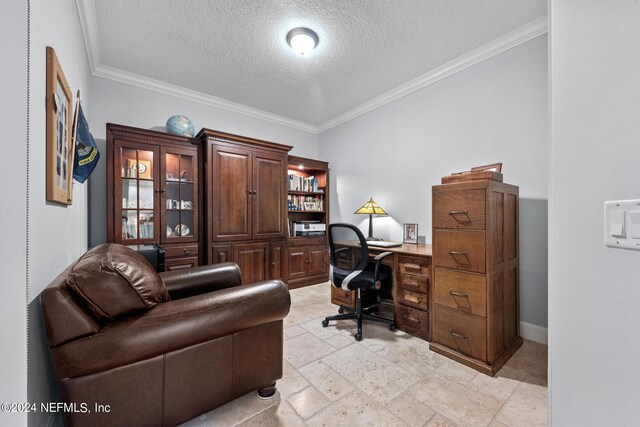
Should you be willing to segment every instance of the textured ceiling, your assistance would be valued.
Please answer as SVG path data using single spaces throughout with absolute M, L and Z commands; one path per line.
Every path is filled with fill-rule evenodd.
M 88 45 L 103 66 L 159 81 L 312 125 L 317 127 L 385 93 L 499 37 L 546 15 L 547 0 L 187 0 L 78 0 L 95 8 L 94 33 L 97 39 Z M 284 40 L 289 29 L 304 25 L 316 31 L 320 39 L 318 47 L 308 56 L 301 57 L 292 52 Z

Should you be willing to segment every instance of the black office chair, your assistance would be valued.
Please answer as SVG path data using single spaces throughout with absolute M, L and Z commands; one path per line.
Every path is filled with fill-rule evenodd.
M 334 320 L 355 319 L 357 323 L 356 341 L 362 341 L 362 319 L 388 324 L 391 331 L 395 331 L 395 321 L 375 314 L 379 312 L 381 297 L 391 298 L 390 281 L 390 273 L 385 272 L 381 262 L 387 256 L 393 252 L 384 252 L 375 257 L 373 262 L 369 262 L 368 247 L 364 236 L 360 230 L 353 225 L 344 223 L 329 224 L 330 270 L 330 279 L 333 285 L 344 290 L 357 291 L 356 310 L 341 305 L 338 311 L 343 314 L 326 317 L 322 322 L 322 327 L 327 327 L 330 321 Z

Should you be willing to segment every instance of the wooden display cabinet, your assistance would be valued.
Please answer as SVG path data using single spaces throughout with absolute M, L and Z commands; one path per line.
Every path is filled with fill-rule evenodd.
M 195 139 L 142 129 L 112 124 L 107 124 L 107 188 L 108 192 L 107 241 L 127 245 L 135 245 L 147 243 L 157 243 L 165 248 L 165 269 L 170 270 L 200 265 L 200 243 L 199 143 Z

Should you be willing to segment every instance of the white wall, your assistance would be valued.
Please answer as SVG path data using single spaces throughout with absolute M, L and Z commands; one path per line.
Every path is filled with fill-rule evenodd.
M 27 14 L 25 1 L 12 0 L 3 4 L 0 16 L 0 57 L 4 58 L 0 65 L 5 102 L 0 103 L 0 115 L 5 134 L 1 141 L 0 169 L 3 173 L 4 183 L 0 188 L 0 222 L 4 224 L 0 246 L 2 297 L 0 303 L 0 342 L 4 343 L 0 356 L 0 402 L 23 402 L 27 400 L 26 357 L 26 252 L 26 214 L 27 118 L 26 85 L 27 53 Z M 26 425 L 26 414 L 12 414 L 0 413 L 0 425 Z
M 374 218 L 374 234 L 387 239 L 402 240 L 402 223 L 419 223 L 419 236 L 431 243 L 431 186 L 439 183 L 442 176 L 478 165 L 503 162 L 504 181 L 520 186 L 521 321 L 546 327 L 547 323 L 547 134 L 547 37 L 541 36 L 335 128 L 320 134 L 318 145 L 319 157 L 330 162 L 331 175 L 333 183 L 331 190 L 331 222 L 344 221 L 359 224 L 366 234 L 368 217 L 353 214 L 371 195 L 389 213 L 390 217 Z
M 606 2 L 595 0 L 574 0 L 550 2 L 551 102 L 550 224 L 549 240 L 550 376 L 550 421 L 554 426 L 637 426 L 640 389 L 640 372 L 638 368 L 640 309 L 640 252 L 605 247 L 603 243 L 603 201 L 640 198 L 640 24 L 640 2 L 632 0 Z
M 163 131 L 166 120 L 174 114 L 181 114 L 190 118 L 194 124 L 197 132 L 203 127 L 293 146 L 291 154 L 313 158 L 317 158 L 317 135 L 270 122 L 168 95 L 162 93 L 101 78 L 94 77 L 91 84 L 93 100 L 90 123 L 92 132 L 103 155 L 98 165 L 89 179 L 90 189 L 90 246 L 106 242 L 106 151 L 104 139 L 106 135 L 106 123 L 114 123 Z
M 76 90 L 81 90 L 84 105 L 91 105 L 89 82 L 90 73 L 75 1 L 31 0 L 31 118 L 30 133 L 32 145 L 30 155 L 31 170 L 29 176 L 30 187 L 29 250 L 29 351 L 28 398 L 30 402 L 50 401 L 55 400 L 57 390 L 53 381 L 40 304 L 38 297 L 41 291 L 65 268 L 87 249 L 88 235 L 88 206 L 87 185 L 74 183 L 73 203 L 70 207 L 46 202 L 45 181 L 45 143 L 46 139 L 45 106 L 46 45 L 54 48 L 75 99 Z M 34 413 L 29 415 L 29 425 L 43 425 L 50 414 Z

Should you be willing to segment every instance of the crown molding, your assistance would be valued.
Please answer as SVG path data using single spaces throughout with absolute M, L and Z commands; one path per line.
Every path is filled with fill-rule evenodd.
M 547 16 L 544 16 L 496 39 L 416 78 L 362 104 L 338 116 L 323 123 L 318 126 L 318 133 L 324 132 L 371 111 L 396 100 L 476 64 L 548 32 Z
M 89 63 L 92 74 L 101 63 L 99 36 L 96 14 L 93 0 L 76 0 L 79 18 L 84 39 Z
M 194 102 L 219 108 L 236 113 L 313 133 L 318 134 L 317 127 L 307 123 L 295 120 L 237 103 L 171 84 L 114 68 L 102 65 L 98 65 L 92 74 L 97 77 L 108 79 L 173 96 Z

